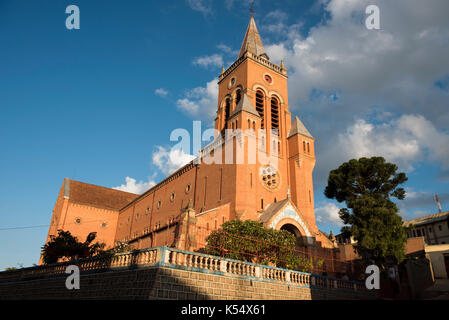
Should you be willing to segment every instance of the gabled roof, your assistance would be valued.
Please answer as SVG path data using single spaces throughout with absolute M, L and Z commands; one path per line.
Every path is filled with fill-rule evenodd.
M 443 212 L 436 214 L 430 215 L 415 219 L 406 221 L 405 220 L 403 224 L 406 226 L 415 225 L 420 225 L 443 221 L 449 218 L 449 211 L 445 211 L 447 212 Z
M 255 22 L 253 17 L 251 16 L 249 24 L 239 53 L 238 59 L 247 51 L 252 53 L 258 56 L 263 56 L 267 59 L 269 59 L 268 55 L 265 53 L 262 41 Z
M 64 181 L 64 197 L 69 199 L 70 202 L 88 205 L 95 207 L 113 210 L 119 210 L 139 196 L 139 195 L 118 190 L 108 188 L 85 183 L 66 178 Z
M 245 111 L 254 115 L 259 116 L 259 114 L 256 110 L 255 108 L 250 101 L 246 94 L 243 94 L 243 96 L 240 100 L 234 111 L 230 114 L 230 117 L 242 111 Z
M 260 222 L 265 223 L 268 221 L 279 211 L 288 203 L 290 199 L 288 197 L 287 199 L 270 204 L 259 217 Z
M 311 138 L 313 139 L 313 137 L 301 121 L 301 120 L 296 116 L 290 129 L 288 136 L 288 138 L 296 134 L 300 134 Z

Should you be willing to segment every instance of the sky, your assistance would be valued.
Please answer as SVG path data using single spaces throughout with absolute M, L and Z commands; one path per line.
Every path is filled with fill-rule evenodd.
M 53 208 L 64 177 L 140 194 L 191 159 L 191 155 L 171 149 L 170 132 L 179 127 L 192 132 L 192 121 L 202 121 L 202 129 L 211 128 L 217 105 L 217 80 L 222 66 L 228 67 L 237 57 L 249 19 L 249 1 L 219 1 L 193 0 L 159 1 L 42 0 L 38 1 L 0 0 L 0 271 L 6 267 L 29 266 L 38 262 L 40 249 L 45 241 Z M 447 0 L 356 0 L 294 0 L 276 1 L 260 0 L 255 3 L 255 19 L 267 53 L 273 62 L 279 64 L 282 58 L 288 71 L 290 112 L 299 116 L 315 138 L 317 162 L 314 173 L 315 204 L 318 227 L 324 231 L 338 233 L 341 226 L 337 211 L 345 205 L 325 198 L 323 194 L 329 171 L 350 159 L 377 155 L 397 164 L 409 179 L 405 185 L 408 198 L 398 202 L 401 217 L 411 219 L 438 212 L 433 196 L 438 193 L 444 210 L 449 208 L 449 25 Z M 367 30 L 365 9 L 371 3 L 380 8 L 380 30 Z M 66 8 L 76 4 L 80 11 L 80 29 L 66 29 Z

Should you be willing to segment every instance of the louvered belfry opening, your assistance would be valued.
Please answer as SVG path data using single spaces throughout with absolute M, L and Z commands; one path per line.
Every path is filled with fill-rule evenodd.
M 228 126 L 227 122 L 229 118 L 230 114 L 230 100 L 231 99 L 227 98 L 225 104 L 225 128 L 226 130 Z
M 279 103 L 277 99 L 273 97 L 271 100 L 271 119 L 272 129 L 274 133 L 279 134 Z
M 264 95 L 262 91 L 260 90 L 259 89 L 256 93 L 256 110 L 260 116 L 261 118 L 261 128 L 264 129 Z

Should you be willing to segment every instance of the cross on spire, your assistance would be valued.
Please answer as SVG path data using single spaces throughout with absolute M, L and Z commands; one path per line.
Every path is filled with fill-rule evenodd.
M 255 10 L 254 11 L 254 6 L 255 0 L 253 0 L 250 5 L 250 9 L 249 9 L 251 16 L 254 16 Z

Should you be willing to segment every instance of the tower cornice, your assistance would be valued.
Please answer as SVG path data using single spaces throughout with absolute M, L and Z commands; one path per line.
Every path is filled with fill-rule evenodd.
M 266 67 L 275 72 L 283 77 L 288 78 L 286 69 L 271 62 L 264 58 L 260 56 L 258 56 L 248 51 L 247 51 L 233 63 L 230 67 L 220 74 L 218 83 L 220 83 L 234 70 L 247 59 L 251 60 L 261 65 Z

